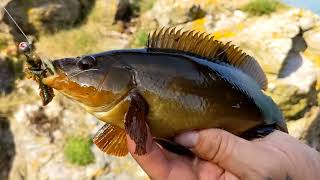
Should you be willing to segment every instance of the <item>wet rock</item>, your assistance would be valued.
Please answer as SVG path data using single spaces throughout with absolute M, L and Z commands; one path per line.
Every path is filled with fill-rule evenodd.
M 0 115 L 0 162 L 0 179 L 4 179 L 2 180 L 8 179 L 10 171 L 12 167 L 13 157 L 14 159 L 15 153 L 15 146 L 13 138 L 13 134 L 10 128 L 10 126 L 9 122 L 7 118 Z

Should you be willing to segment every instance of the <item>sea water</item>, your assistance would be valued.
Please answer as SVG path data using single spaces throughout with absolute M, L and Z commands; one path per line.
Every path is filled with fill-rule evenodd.
M 308 9 L 320 15 L 320 0 L 281 0 L 285 3 L 289 5 L 294 6 L 300 8 Z

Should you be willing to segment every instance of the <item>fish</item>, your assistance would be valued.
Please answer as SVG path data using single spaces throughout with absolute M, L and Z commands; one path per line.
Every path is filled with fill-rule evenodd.
M 224 43 L 216 39 L 209 33 L 192 30 L 185 30 L 174 27 L 164 27 L 149 34 L 146 48 L 113 50 L 99 53 L 67 58 L 58 59 L 51 62 L 54 74 L 41 79 L 43 84 L 58 91 L 78 103 L 94 116 L 105 123 L 93 138 L 94 143 L 106 154 L 117 156 L 125 156 L 128 152 L 126 141 L 126 133 L 136 144 L 135 154 L 143 156 L 146 152 L 146 143 L 148 128 L 155 140 L 163 147 L 178 154 L 187 155 L 191 152 L 173 141 L 174 137 L 179 134 L 187 131 L 211 128 L 219 128 L 246 139 L 263 138 L 275 130 L 288 132 L 285 120 L 280 110 L 272 98 L 265 94 L 268 82 L 265 74 L 257 61 L 230 42 Z

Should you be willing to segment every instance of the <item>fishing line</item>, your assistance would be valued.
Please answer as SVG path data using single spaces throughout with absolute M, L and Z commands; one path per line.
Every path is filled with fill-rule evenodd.
M 3 8 L 10 18 L 14 23 L 23 35 L 25 37 L 29 44 L 31 44 L 31 42 L 27 36 L 17 23 L 11 15 L 9 11 L 4 7 Z

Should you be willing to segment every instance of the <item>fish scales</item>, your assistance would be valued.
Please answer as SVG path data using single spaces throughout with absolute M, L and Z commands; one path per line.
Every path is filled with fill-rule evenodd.
M 150 128 L 151 133 L 158 142 L 165 147 L 171 147 L 170 151 L 181 153 L 179 145 L 172 142 L 173 137 L 185 131 L 209 128 L 220 128 L 247 139 L 265 136 L 276 129 L 287 132 L 287 128 L 281 112 L 271 98 L 265 95 L 263 91 L 267 86 L 267 80 L 263 71 L 254 58 L 246 54 L 230 43 L 225 44 L 214 39 L 211 35 L 195 31 L 185 31 L 172 28 L 164 28 L 149 35 L 147 48 L 141 49 L 115 50 L 73 58 L 66 58 L 53 61 L 52 65 L 54 74 L 43 79 L 44 84 L 59 91 L 68 97 L 77 101 L 90 113 L 106 123 L 94 138 L 94 142 L 100 149 L 108 154 L 122 156 L 128 153 L 125 141 L 127 133 L 137 144 L 136 153 L 140 155 L 146 153 L 147 128 Z M 208 47 L 212 49 L 203 49 Z

